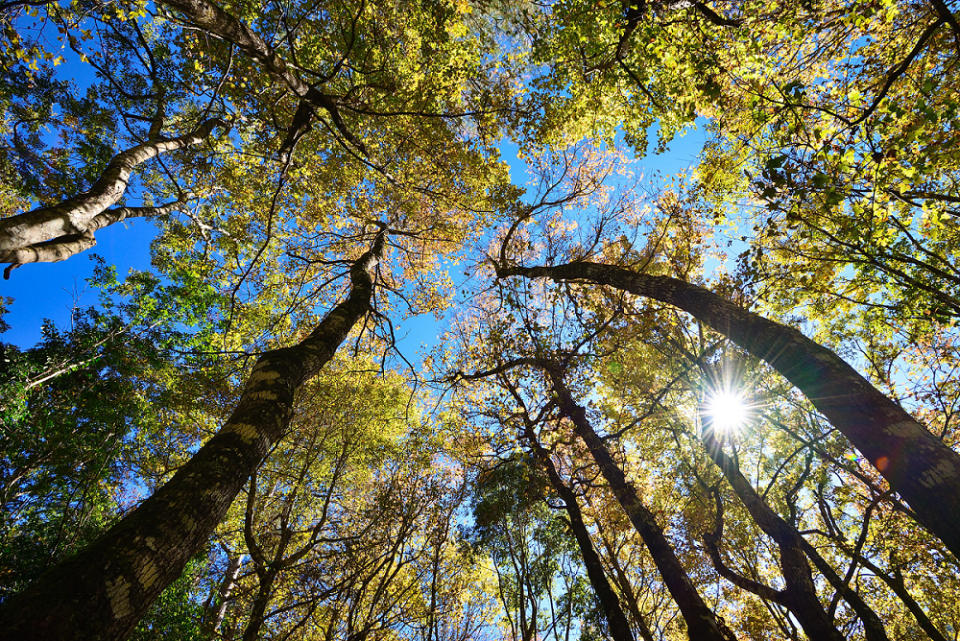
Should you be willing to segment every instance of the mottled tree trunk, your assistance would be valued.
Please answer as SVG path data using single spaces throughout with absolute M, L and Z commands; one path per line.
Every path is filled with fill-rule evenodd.
M 247 479 L 285 432 L 291 420 L 295 391 L 330 360 L 353 326 L 368 312 L 373 288 L 371 272 L 379 258 L 385 240 L 381 232 L 372 247 L 355 262 L 350 271 L 352 286 L 349 296 L 330 311 L 309 336 L 295 346 L 271 350 L 260 357 L 247 380 L 240 401 L 225 425 L 157 492 L 80 553 L 64 561 L 0 607 L 0 630 L 4 639 L 84 639 L 104 641 L 125 638 L 160 592 L 180 574 L 186 562 L 202 549 Z
M 137 166 L 161 154 L 195 145 L 207 139 L 215 127 L 224 123 L 218 118 L 206 121 L 193 131 L 175 138 L 151 140 L 123 151 L 113 157 L 100 177 L 88 191 L 52 206 L 39 208 L 0 220 L 0 263 L 21 264 L 31 262 L 53 262 L 63 260 L 95 245 L 94 232 L 103 227 L 133 216 L 159 215 L 168 211 L 169 206 L 150 208 L 121 208 L 107 210 L 120 200 L 125 192 L 131 175 Z
M 622 609 L 618 598 L 607 579 L 601 560 L 594 547 L 574 493 L 564 482 L 552 461 L 549 454 L 539 443 L 530 425 L 527 425 L 524 434 L 535 456 L 548 476 L 550 484 L 564 502 L 571 528 L 580 550 L 588 578 L 601 605 L 608 624 L 609 636 L 615 641 L 635 641 L 627 619 Z
M 960 455 L 948 447 L 835 354 L 792 328 L 776 323 L 744 309 L 703 288 L 674 278 L 637 273 L 617 266 L 583 262 L 554 266 L 524 267 L 498 266 L 498 276 L 544 277 L 559 281 L 585 281 L 609 286 L 676 306 L 723 334 L 753 355 L 764 360 L 805 394 L 810 400 L 869 460 L 913 509 L 919 522 L 943 541 L 954 554 L 960 557 Z
M 623 508 L 647 547 L 672 597 L 677 604 L 686 623 L 691 641 L 730 641 L 735 638 L 731 631 L 721 622 L 705 603 L 677 557 L 670 543 L 653 515 L 640 499 L 634 487 L 627 479 L 588 420 L 584 408 L 576 403 L 566 385 L 558 368 L 550 364 L 544 364 L 557 397 L 560 411 L 572 421 L 575 431 L 586 445 L 614 495 Z

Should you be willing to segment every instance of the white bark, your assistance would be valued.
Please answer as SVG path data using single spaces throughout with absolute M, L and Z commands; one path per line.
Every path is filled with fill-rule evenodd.
M 52 206 L 39 208 L 0 220 L 0 261 L 14 263 L 62 260 L 94 245 L 93 232 L 129 215 L 132 209 L 120 208 L 112 214 L 106 210 L 121 199 L 126 190 L 131 174 L 138 165 L 165 152 L 177 150 L 197 144 L 208 138 L 215 126 L 224 124 L 220 119 L 209 119 L 192 132 L 174 138 L 149 141 L 120 152 L 111 160 L 98 180 L 88 191 Z M 121 218 L 112 219 L 122 213 Z

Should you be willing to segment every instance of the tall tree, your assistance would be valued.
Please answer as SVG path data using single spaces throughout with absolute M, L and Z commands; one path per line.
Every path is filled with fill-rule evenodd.
M 610 637 L 617 641 L 633 641 L 634 638 L 626 616 L 608 580 L 601 560 L 595 549 L 575 493 L 564 481 L 552 459 L 549 451 L 540 443 L 535 430 L 537 421 L 531 417 L 524 406 L 522 397 L 514 386 L 508 381 L 503 382 L 521 409 L 519 418 L 522 422 L 522 435 L 528 447 L 546 475 L 551 487 L 563 501 L 570 528 L 577 542 L 590 583 L 603 609 L 607 622 Z
M 647 546 L 673 597 L 684 616 L 691 639 L 706 639 L 729 640 L 735 638 L 732 633 L 707 606 L 683 567 L 652 512 L 642 503 L 635 489 L 629 482 L 589 422 L 584 408 L 576 402 L 564 381 L 562 365 L 558 362 L 545 361 L 539 364 L 546 372 L 553 390 L 557 397 L 560 410 L 571 422 L 576 433 L 584 442 L 621 505 Z
M 180 574 L 185 563 L 200 550 L 229 507 L 245 481 L 288 428 L 296 391 L 328 362 L 354 325 L 368 313 L 374 285 L 372 273 L 382 254 L 386 232 L 380 230 L 373 243 L 350 267 L 351 289 L 348 297 L 336 306 L 307 337 L 294 346 L 272 350 L 259 357 L 247 381 L 240 400 L 227 422 L 167 484 L 82 552 L 51 569 L 29 587 L 3 603 L 0 617 L 7 634 L 20 638 L 77 637 L 124 638 L 161 591 Z
M 610 286 L 675 305 L 727 336 L 750 353 L 767 362 L 805 394 L 810 400 L 869 460 L 914 509 L 920 522 L 943 541 L 956 555 L 960 553 L 960 510 L 943 510 L 944 505 L 960 507 L 960 456 L 940 441 L 898 405 L 880 392 L 836 354 L 807 338 L 797 330 L 781 325 L 742 308 L 703 288 L 674 278 L 640 273 L 621 267 L 584 261 L 555 266 L 529 267 L 498 265 L 498 276 L 545 277 L 560 281 L 584 281 Z
M 811 557 L 817 569 L 838 592 L 842 593 L 863 621 L 866 639 L 884 641 L 888 638 L 881 622 L 874 611 L 867 606 L 856 592 L 844 583 L 838 574 L 800 534 L 797 530 L 774 512 L 753 489 L 734 462 L 723 451 L 720 443 L 708 428 L 702 435 L 704 445 L 709 455 L 719 467 L 735 492 L 760 527 L 777 542 L 785 587 L 778 591 L 746 580 L 741 584 L 748 590 L 755 590 L 774 601 L 781 603 L 791 611 L 810 638 L 844 638 L 836 628 L 818 596 L 807 556 Z M 723 518 L 723 504 L 719 492 L 713 489 L 716 508 L 716 529 L 708 534 L 708 548 L 719 571 L 736 582 L 743 579 L 725 567 L 720 557 L 718 545 L 722 538 Z
M 543 371 L 561 416 L 570 421 L 573 431 L 586 447 L 613 494 L 646 546 L 666 586 L 681 612 L 690 638 L 704 638 L 728 641 L 735 638 L 733 634 L 707 605 L 652 511 L 643 503 L 640 496 L 589 421 L 584 407 L 576 402 L 565 382 L 565 365 L 562 361 L 545 357 L 527 357 L 506 361 L 489 370 L 458 375 L 466 379 L 476 379 L 494 375 L 521 366 L 532 366 Z

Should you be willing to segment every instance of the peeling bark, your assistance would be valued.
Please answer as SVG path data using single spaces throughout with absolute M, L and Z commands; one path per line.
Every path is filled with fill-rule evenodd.
M 123 151 L 112 158 L 99 178 L 88 191 L 52 206 L 39 208 L 0 220 L 0 261 L 18 264 L 26 262 L 45 262 L 62 260 L 94 245 L 93 233 L 100 228 L 134 214 L 137 208 L 120 208 L 109 213 L 108 209 L 116 204 L 124 195 L 131 175 L 137 166 L 161 154 L 195 145 L 207 139 L 215 128 L 224 122 L 216 118 L 205 121 L 193 131 L 174 138 L 151 140 Z M 77 245 L 78 239 L 85 239 L 86 246 Z
M 553 266 L 523 267 L 497 265 L 497 277 L 549 278 L 556 281 L 580 281 L 606 285 L 673 305 L 711 326 L 753 355 L 765 361 L 799 389 L 866 457 L 916 513 L 918 522 L 944 542 L 955 555 L 960 557 L 960 455 L 938 439 L 897 404 L 883 394 L 833 352 L 809 339 L 797 330 L 769 320 L 740 307 L 704 288 L 674 278 L 637 273 L 618 266 L 582 262 Z
M 227 422 L 168 483 L 79 554 L 61 563 L 0 606 L 0 629 L 5 640 L 77 639 L 116 640 L 126 638 L 160 592 L 180 574 L 186 562 L 201 550 L 247 479 L 278 440 L 284 436 L 292 416 L 295 392 L 330 360 L 351 329 L 369 310 L 373 288 L 372 271 L 383 249 L 384 232 L 379 233 L 372 247 L 350 267 L 352 288 L 348 297 L 331 310 L 307 338 L 293 346 L 271 350 L 260 356 L 246 382 L 240 400 Z

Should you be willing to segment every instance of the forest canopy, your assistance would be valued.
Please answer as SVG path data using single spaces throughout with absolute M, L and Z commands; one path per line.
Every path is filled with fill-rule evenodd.
M 956 640 L 960 636 L 960 267 L 960 14 L 949 0 L 666 0 L 506 2 L 490 0 L 263 0 L 9 0 L 0 3 L 0 256 L 5 282 L 30 281 L 44 263 L 95 264 L 88 282 L 96 301 L 74 309 L 68 322 L 44 322 L 37 344 L 0 343 L 0 639 L 511 641 Z M 128 272 L 96 253 L 106 232 L 151 258 Z

